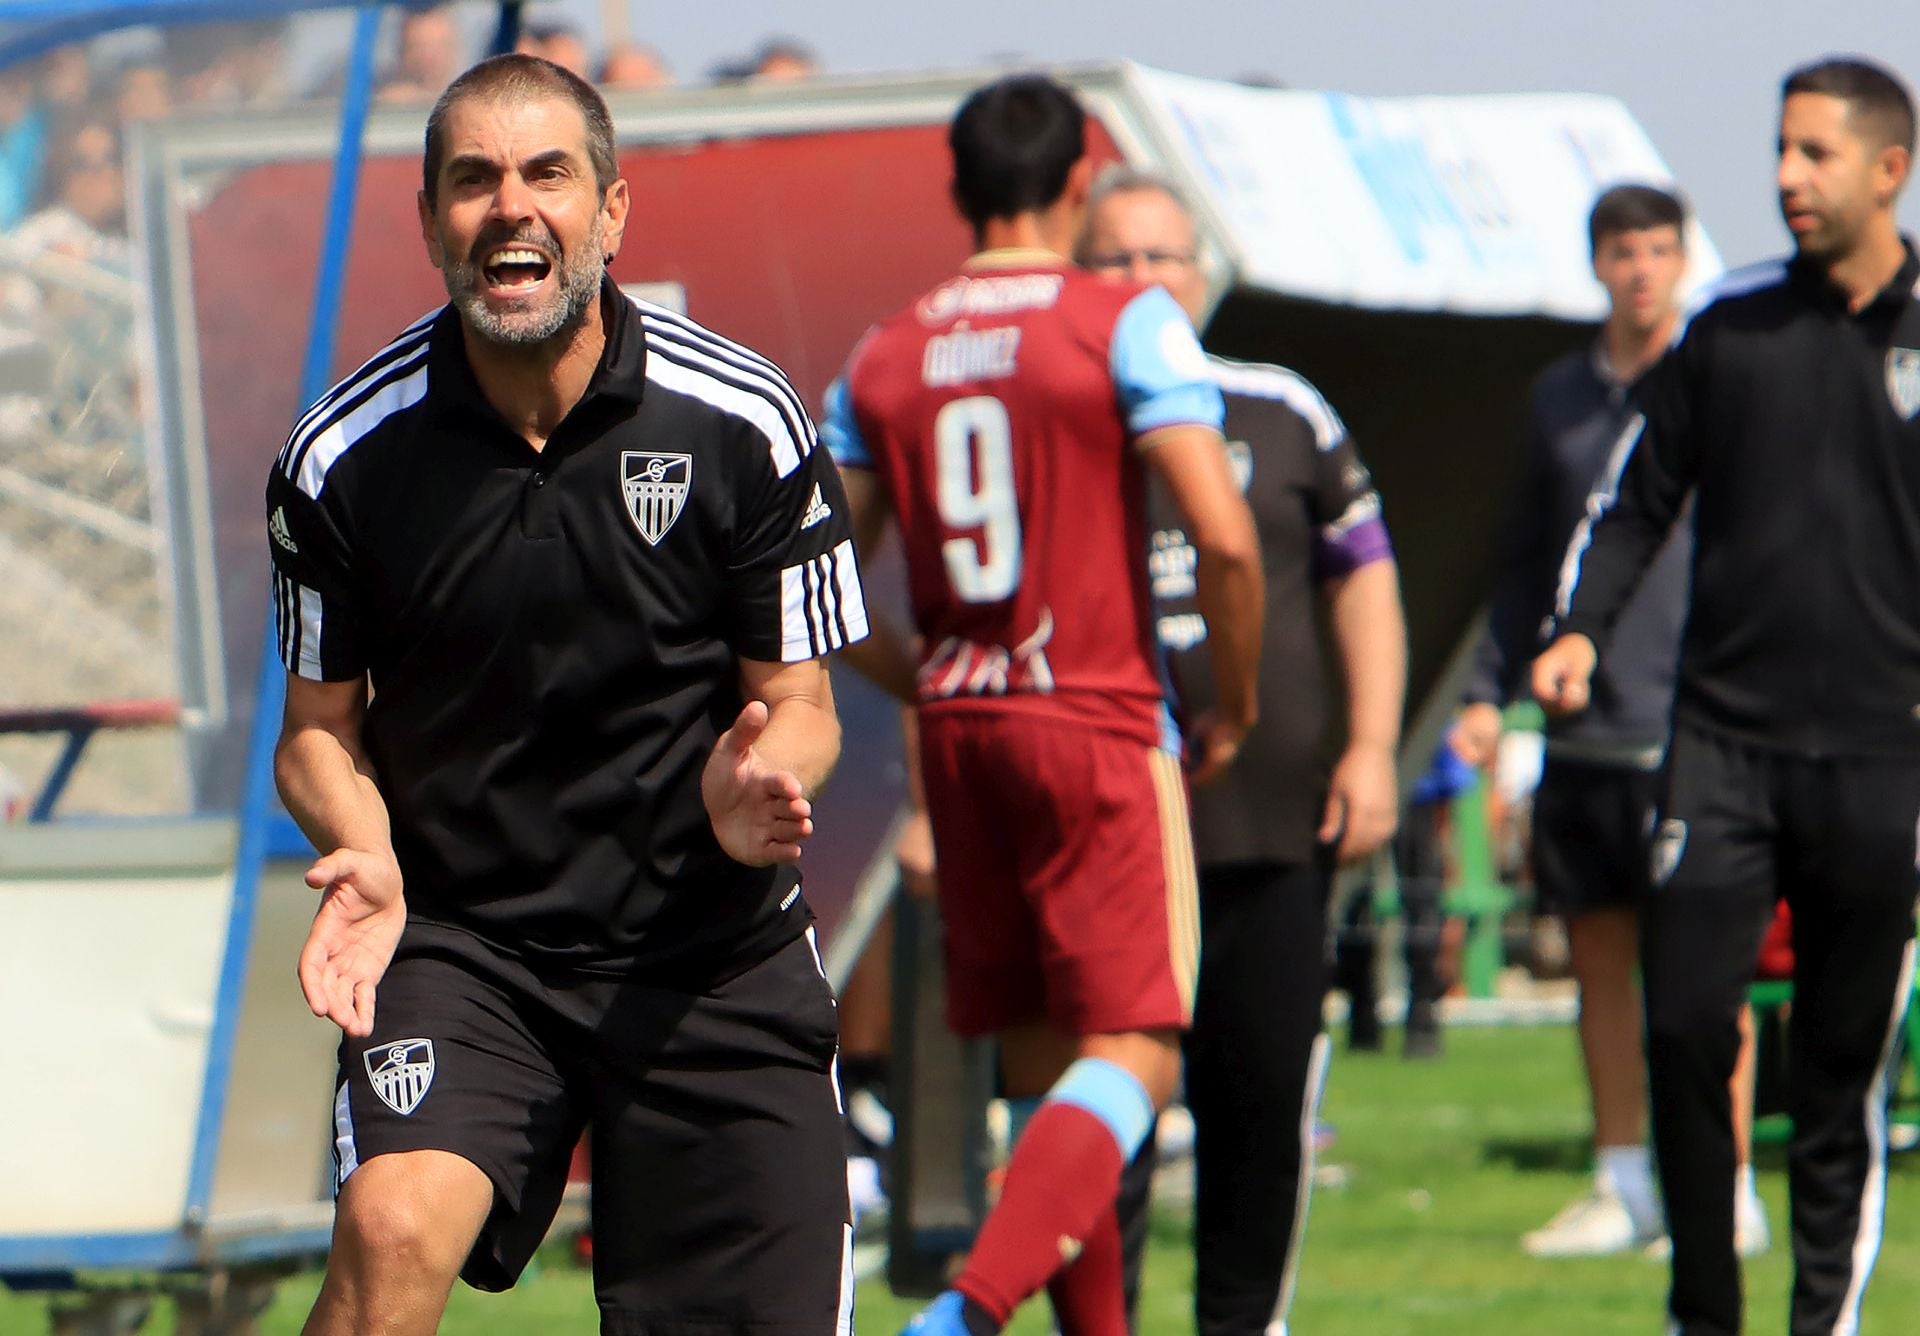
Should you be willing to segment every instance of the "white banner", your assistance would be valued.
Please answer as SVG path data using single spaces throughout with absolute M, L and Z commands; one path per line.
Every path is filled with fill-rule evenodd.
M 1538 314 L 1596 321 L 1606 313 L 1606 297 L 1591 274 L 1586 227 L 1588 210 L 1604 188 L 1625 182 L 1671 184 L 1672 175 L 1641 127 L 1618 99 L 1593 95 L 1547 94 L 1374 98 L 1334 93 L 1260 89 L 1141 68 L 1149 104 L 1191 178 L 1214 204 L 1247 285 L 1340 304 L 1492 315 Z M 1690 289 L 1719 275 L 1720 257 L 1697 222 L 1690 230 Z

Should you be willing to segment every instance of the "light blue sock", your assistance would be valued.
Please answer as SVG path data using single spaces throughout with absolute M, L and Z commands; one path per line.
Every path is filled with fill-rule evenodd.
M 1121 1066 L 1105 1059 L 1083 1057 L 1072 1063 L 1046 1096 L 1047 1100 L 1073 1104 L 1094 1115 L 1110 1130 L 1125 1162 L 1132 1160 L 1153 1126 L 1156 1114 L 1151 1097 L 1138 1079 Z

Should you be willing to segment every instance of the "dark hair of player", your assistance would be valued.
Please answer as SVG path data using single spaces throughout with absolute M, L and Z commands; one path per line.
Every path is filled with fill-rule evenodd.
M 1670 226 L 1681 230 L 1684 242 L 1685 203 L 1677 193 L 1645 184 L 1621 184 L 1608 189 L 1596 201 L 1589 215 L 1590 252 L 1597 254 L 1603 241 L 1620 233 Z
M 1915 140 L 1915 114 L 1912 98 L 1900 80 L 1885 67 L 1859 58 L 1831 58 L 1793 70 L 1782 83 L 1782 99 L 1801 93 L 1819 94 L 1838 98 L 1848 104 L 1848 120 L 1855 130 L 1881 147 L 1897 146 L 1913 152 Z
M 1052 205 L 1064 193 L 1071 168 L 1085 154 L 1085 113 L 1071 91 L 1041 75 L 1015 75 L 985 86 L 971 93 L 956 114 L 948 133 L 954 169 L 951 191 L 956 205 L 978 234 L 989 219 L 1009 218 Z
M 524 102 L 553 97 L 577 107 L 586 125 L 587 151 L 601 195 L 617 178 L 613 123 L 605 101 L 591 85 L 563 67 L 538 57 L 521 53 L 507 53 L 482 60 L 455 79 L 437 100 L 427 120 L 423 160 L 423 189 L 429 209 L 436 205 L 438 174 L 446 156 L 445 119 L 454 104 L 469 99 Z

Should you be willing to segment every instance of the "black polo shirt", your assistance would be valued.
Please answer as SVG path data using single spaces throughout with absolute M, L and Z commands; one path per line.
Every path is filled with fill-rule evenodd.
M 1692 491 L 1696 502 L 1691 604 L 1682 643 L 1674 716 L 1680 722 L 1761 747 L 1811 756 L 1920 757 L 1920 297 L 1920 260 L 1910 251 L 1890 283 L 1856 313 L 1818 265 L 1801 258 L 1734 271 L 1715 284 L 1675 345 L 1635 389 L 1638 414 L 1621 439 L 1570 550 L 1559 604 L 1560 628 L 1593 637 L 1604 666 L 1615 649 L 1609 634 Z
M 1305 378 L 1287 368 L 1208 356 L 1209 373 L 1225 399 L 1229 460 L 1258 526 L 1265 577 L 1265 607 L 1259 688 L 1260 718 L 1226 775 L 1192 792 L 1192 825 L 1201 867 L 1267 862 L 1304 863 L 1314 856 L 1326 790 L 1329 693 L 1317 614 L 1320 590 L 1327 582 L 1392 555 L 1378 493 L 1339 415 Z M 1149 490 L 1150 571 L 1159 635 L 1184 723 L 1216 705 L 1208 632 L 1197 603 L 1196 555 L 1167 489 L 1156 482 Z
M 289 671 L 321 681 L 369 677 L 373 690 L 363 738 L 390 816 L 411 917 L 458 927 L 528 959 L 592 968 L 724 968 L 790 941 L 809 921 L 794 868 L 748 869 L 718 848 L 698 787 L 712 745 L 742 707 L 737 660 L 802 661 L 863 637 L 866 617 L 840 480 L 797 395 L 773 363 L 666 310 L 629 301 L 609 282 L 601 297 L 608 339 L 586 393 L 538 453 L 485 402 L 466 360 L 459 316 L 449 306 L 416 324 L 304 414 L 272 471 L 266 495 L 279 649 Z

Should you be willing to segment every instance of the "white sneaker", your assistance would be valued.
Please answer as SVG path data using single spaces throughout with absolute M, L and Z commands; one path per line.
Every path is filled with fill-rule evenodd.
M 1736 1202 L 1735 1242 L 1737 1254 L 1742 1258 L 1754 1258 L 1770 1250 L 1770 1234 L 1764 1202 L 1755 1194 L 1743 1194 Z
M 1654 1237 L 1654 1231 L 1642 1231 L 1635 1223 L 1623 1200 L 1617 1194 L 1596 1190 L 1572 1202 L 1543 1227 L 1522 1236 L 1523 1249 L 1528 1255 L 1541 1258 L 1592 1257 L 1613 1255 L 1641 1249 Z

